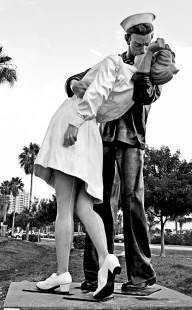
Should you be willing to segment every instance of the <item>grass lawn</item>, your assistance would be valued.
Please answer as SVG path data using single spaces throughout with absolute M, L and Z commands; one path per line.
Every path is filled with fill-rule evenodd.
M 45 242 L 40 242 L 39 244 L 15 239 L 0 237 L 0 310 L 2 310 L 3 302 L 6 296 L 9 286 L 11 282 L 19 282 L 24 280 L 31 281 L 38 281 L 49 276 L 56 271 L 56 258 L 54 241 L 43 243 Z M 158 284 L 177 291 L 192 297 L 192 251 L 170 250 L 166 250 L 166 257 L 164 258 L 160 257 L 160 249 L 152 249 L 152 260 L 154 268 L 156 271 Z M 83 250 L 72 249 L 71 253 L 69 271 L 70 271 L 74 282 L 81 282 L 84 276 L 83 273 Z M 119 256 L 120 263 L 122 267 L 122 271 L 120 275 L 116 277 L 116 282 L 127 282 L 126 278 L 125 257 Z M 116 250 L 116 254 L 122 253 L 122 249 Z

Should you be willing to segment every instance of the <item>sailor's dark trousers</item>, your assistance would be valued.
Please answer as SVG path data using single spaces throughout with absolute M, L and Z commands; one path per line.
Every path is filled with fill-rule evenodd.
M 113 253 L 114 249 L 114 242 L 116 218 L 117 205 L 112 208 L 111 203 L 111 195 L 115 171 L 115 161 L 117 165 L 121 184 L 121 205 L 123 213 L 124 241 L 127 275 L 127 279 L 132 280 L 133 284 L 137 284 L 154 277 L 155 273 L 151 263 L 151 254 L 149 246 L 147 228 L 147 224 L 144 206 L 144 193 L 143 170 L 144 155 L 142 150 L 123 143 L 114 144 L 109 142 L 106 146 L 104 143 L 103 181 L 104 183 L 104 196 L 102 204 L 94 205 L 94 210 L 100 215 L 103 220 L 106 232 L 109 253 Z M 98 265 L 98 260 L 97 253 L 88 235 L 86 235 L 85 249 L 84 254 L 84 269 L 85 279 L 89 281 L 93 281 L 97 279 Z

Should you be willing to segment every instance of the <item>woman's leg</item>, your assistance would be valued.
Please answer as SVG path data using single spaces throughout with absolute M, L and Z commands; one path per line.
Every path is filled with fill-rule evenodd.
M 79 217 L 85 226 L 89 235 L 93 242 L 98 254 L 99 262 L 98 283 L 98 287 L 93 294 L 93 298 L 101 300 L 109 296 L 113 293 L 114 289 L 114 285 L 115 275 L 121 271 L 121 266 L 120 268 L 119 262 L 116 256 L 112 254 L 108 254 L 107 248 L 107 244 L 103 221 L 102 221 L 100 216 L 93 210 L 93 204 L 92 197 L 86 193 L 84 188 L 85 187 L 84 183 L 81 188 L 78 196 L 77 207 L 77 213 Z
M 101 268 L 108 253 L 107 246 L 106 236 L 103 222 L 101 218 L 93 209 L 93 200 L 91 196 L 85 192 L 85 185 L 83 184 L 81 188 L 78 196 L 77 205 L 77 213 L 79 217 L 85 226 L 88 233 L 97 250 L 99 261 L 99 267 Z
M 57 203 L 57 215 L 55 228 L 56 238 L 57 269 L 57 273 L 53 273 L 50 277 L 43 281 L 38 282 L 36 285 L 38 289 L 46 291 L 50 291 L 54 290 L 59 287 L 62 292 L 68 293 L 72 282 L 71 274 L 68 271 L 69 258 L 71 246 L 73 238 L 73 216 L 74 204 L 76 193 L 76 185 L 77 181 L 75 177 L 65 174 L 59 171 L 55 170 L 54 173 L 54 182 L 56 191 Z
M 76 192 L 77 180 L 75 177 L 65 174 L 59 171 L 55 170 L 54 173 L 54 183 L 56 191 L 57 205 L 57 214 L 55 227 L 56 243 L 57 265 L 57 274 L 59 275 L 69 270 L 68 269 L 70 251 L 73 239 L 74 228 L 73 219 L 73 215 L 75 199 Z

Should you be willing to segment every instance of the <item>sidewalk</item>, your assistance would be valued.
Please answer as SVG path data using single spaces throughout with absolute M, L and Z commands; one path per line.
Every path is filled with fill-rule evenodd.
M 192 251 L 192 246 L 188 246 L 172 245 L 165 245 L 165 250 L 175 250 L 188 251 Z M 124 243 L 115 243 L 115 250 L 120 250 L 124 251 Z M 150 244 L 150 249 L 159 249 L 159 250 L 161 249 L 161 245 L 159 244 Z
M 192 251 L 192 246 L 188 246 L 172 245 L 165 245 L 165 251 L 166 249 L 177 250 Z M 161 247 L 161 245 L 159 244 L 150 244 L 150 248 L 153 249 L 160 249 Z
M 192 251 L 192 246 L 188 246 L 174 245 L 165 245 L 165 250 L 177 250 L 188 251 Z M 55 239 L 42 239 L 41 245 L 42 243 L 47 244 L 55 246 Z M 115 243 L 115 250 L 120 251 L 120 250 L 124 251 L 124 243 Z M 153 249 L 159 249 L 159 250 L 161 249 L 161 245 L 159 244 L 150 244 L 150 248 Z

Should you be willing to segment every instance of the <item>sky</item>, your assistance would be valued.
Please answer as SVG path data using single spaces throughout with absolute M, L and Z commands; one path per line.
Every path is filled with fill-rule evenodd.
M 24 146 L 29 146 L 30 142 L 41 145 L 50 119 L 53 114 L 67 96 L 64 89 L 64 85 L 67 78 L 76 73 L 84 71 L 103 59 L 106 55 L 121 53 L 128 49 L 124 38 L 124 32 L 119 23 L 129 15 L 144 12 L 152 12 L 157 16 L 154 22 L 155 32 L 154 38 L 163 37 L 176 54 L 176 66 L 180 71 L 168 84 L 164 85 L 161 97 L 152 105 L 147 124 L 146 142 L 150 147 L 159 148 L 163 145 L 168 146 L 173 154 L 179 149 L 181 153 L 180 159 L 190 161 L 192 157 L 192 144 L 191 139 L 192 125 L 192 98 L 191 94 L 192 52 L 192 33 L 191 0 L 185 0 L 136 0 L 132 1 L 122 0 L 6 0 L 0 0 L 0 46 L 3 46 L 3 53 L 13 58 L 12 63 L 17 66 L 18 80 L 11 89 L 8 84 L 0 85 L 0 142 L 1 146 L 0 159 L 0 183 L 13 177 L 20 177 L 25 185 L 25 190 L 29 192 L 30 186 L 30 176 L 26 176 L 24 172 L 19 166 L 18 157 Z M 33 196 L 40 198 L 51 198 L 54 190 L 39 178 L 34 177 Z

